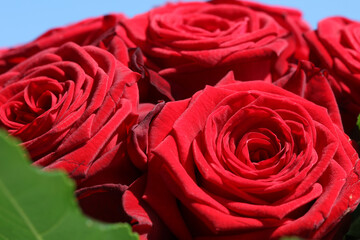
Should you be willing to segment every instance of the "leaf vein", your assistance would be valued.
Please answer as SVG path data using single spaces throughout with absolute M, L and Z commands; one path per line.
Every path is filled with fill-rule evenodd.
M 47 234 L 48 234 L 59 226 L 64 219 L 66 219 L 67 214 L 65 212 L 58 220 L 58 221 L 54 223 L 50 228 L 45 231 L 41 233 L 43 237 L 44 236 Z
M 12 195 L 10 191 L 9 191 L 1 180 L 0 178 L 0 189 L 2 189 L 5 195 L 6 196 L 7 196 L 10 202 L 14 207 L 18 213 L 23 219 L 25 223 L 33 234 L 34 234 L 34 237 L 38 240 L 43 240 L 43 239 L 39 233 L 37 231 L 35 227 L 31 222 L 27 215 L 26 214 L 17 202 L 15 198 Z

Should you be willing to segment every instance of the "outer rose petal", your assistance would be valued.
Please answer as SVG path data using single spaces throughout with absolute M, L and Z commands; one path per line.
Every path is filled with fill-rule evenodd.
M 121 204 L 119 204 L 122 200 L 122 195 L 127 188 L 128 187 L 120 184 L 104 184 L 100 185 L 96 185 L 91 187 L 86 188 L 82 188 L 76 191 L 76 195 L 80 205 L 85 214 L 94 218 L 99 219 L 103 221 L 110 222 L 125 222 L 129 221 L 129 217 L 125 214 Z
M 41 51 L 53 47 L 58 47 L 67 42 L 74 42 L 80 45 L 89 45 L 100 35 L 112 27 L 119 21 L 125 18 L 125 16 L 121 14 L 115 15 L 108 15 L 95 18 L 90 18 L 71 25 L 52 29 L 43 34 L 33 41 L 24 45 L 11 48 L 6 51 L 0 52 L 0 74 L 5 72 L 28 58 Z
M 332 76 L 325 72 L 325 73 L 318 68 L 314 66 L 311 62 L 305 61 L 300 61 L 297 68 L 291 66 L 289 73 L 278 79 L 274 84 L 298 95 L 308 100 L 326 108 L 332 120 L 342 129 L 343 127 L 340 117 L 340 113 L 337 104 L 333 91 L 332 91 L 330 83 Z
M 145 189 L 137 193 L 138 202 L 144 201 L 148 204 L 146 208 L 140 205 L 125 205 L 125 210 L 133 219 L 144 217 L 148 227 L 156 225 L 144 214 L 148 211 L 156 214 L 173 234 L 179 239 L 232 239 L 236 238 L 253 239 L 275 239 L 287 235 L 295 235 L 309 239 L 330 238 L 337 235 L 332 229 L 339 229 L 348 213 L 355 209 L 360 199 L 360 194 L 355 191 L 359 186 L 358 168 L 357 163 L 359 157 L 338 124 L 329 118 L 326 109 L 278 87 L 258 81 L 239 83 L 208 87 L 196 94 L 193 98 L 182 101 L 167 103 L 151 122 L 147 121 L 146 125 L 149 130 L 146 148 L 148 155 L 148 171 Z M 316 75 L 316 70 L 309 81 Z M 307 88 L 303 88 L 305 96 Z
M 168 230 L 157 216 L 151 209 L 145 201 L 141 199 L 141 195 L 142 195 L 146 184 L 146 180 L 147 176 L 145 175 L 136 180 L 129 188 L 124 194 L 123 201 L 123 205 L 126 210 L 128 215 L 132 216 L 136 215 L 136 218 L 132 220 L 132 224 L 133 230 L 140 234 L 140 239 L 175 239 L 174 237 Z M 137 212 L 132 212 L 134 210 Z

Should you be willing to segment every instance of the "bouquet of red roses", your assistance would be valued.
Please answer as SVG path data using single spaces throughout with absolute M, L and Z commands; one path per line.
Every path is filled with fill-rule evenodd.
M 128 222 L 141 239 L 155 240 L 160 239 L 278 239 L 284 236 L 296 236 L 307 239 L 341 239 L 349 228 L 352 213 L 360 202 L 360 191 L 357 117 L 360 112 L 360 22 L 340 17 L 327 18 L 319 22 L 317 30 L 311 30 L 298 10 L 268 6 L 241 0 L 214 0 L 205 2 L 169 3 L 132 18 L 119 14 L 106 15 L 48 31 L 30 43 L 0 51 L 0 126 L 13 136 L 17 137 L 28 152 L 33 164 L 46 170 L 63 169 L 76 183 L 76 197 L 84 213 L 95 219 L 106 222 Z

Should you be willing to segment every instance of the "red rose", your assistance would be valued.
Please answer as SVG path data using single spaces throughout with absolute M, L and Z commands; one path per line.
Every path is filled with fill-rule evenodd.
M 124 194 L 123 203 L 125 211 L 133 218 L 133 229 L 141 234 L 143 239 L 168 239 L 170 232 L 176 239 L 276 239 L 282 236 L 294 235 L 309 239 L 333 238 L 339 229 L 348 213 L 354 210 L 360 200 L 358 156 L 341 129 L 330 118 L 326 109 L 285 90 L 262 81 L 251 81 L 206 88 L 198 92 L 190 99 L 158 105 L 144 121 L 149 123 L 137 125 L 145 130 L 141 137 L 149 139 L 145 153 L 149 156 L 147 174 L 135 181 Z
M 288 69 L 288 61 L 294 61 L 298 58 L 307 58 L 307 47 L 302 39 L 301 32 L 309 30 L 301 19 L 301 14 L 294 10 L 275 8 L 232 0 L 233 1 L 217 1 L 168 4 L 162 7 L 156 8 L 147 13 L 120 22 L 125 31 L 118 31 L 129 47 L 140 47 L 145 57 L 145 66 L 159 74 L 155 79 L 150 79 L 151 85 L 156 87 L 163 95 L 176 100 L 191 96 L 195 92 L 202 89 L 207 85 L 214 85 L 232 69 L 237 79 L 243 81 L 269 78 L 282 76 Z
M 312 48 L 312 60 L 318 65 L 327 69 L 333 76 L 330 82 L 337 98 L 340 110 L 342 114 L 345 129 L 349 132 L 355 127 L 357 117 L 360 112 L 360 95 L 353 89 L 360 89 L 360 44 L 358 34 L 360 30 L 360 23 L 355 21 L 340 17 L 334 17 L 330 18 L 326 18 L 318 23 L 318 30 L 306 33 L 305 36 Z
M 108 15 L 94 18 L 90 18 L 65 27 L 55 28 L 48 31 L 33 41 L 29 43 L 3 51 L 0 50 L 0 74 L 5 72 L 26 59 L 43 50 L 52 47 L 57 47 L 67 42 L 74 42 L 80 45 L 89 45 L 101 35 L 109 29 L 116 25 L 117 22 L 125 18 L 121 13 L 116 15 Z
M 289 64 L 289 72 L 277 80 L 269 79 L 273 84 L 298 95 L 316 104 L 326 108 L 329 116 L 335 125 L 336 124 L 341 130 L 343 128 L 338 107 L 333 93 L 329 84 L 329 75 L 325 74 L 318 68 L 314 66 L 311 62 L 305 61 L 300 61 L 298 65 Z M 143 121 L 133 126 L 131 133 L 131 141 L 129 141 L 129 152 L 132 160 L 139 169 L 146 170 L 149 152 L 148 149 L 148 137 L 147 133 L 152 119 L 161 109 L 164 103 L 164 102 L 154 107 L 151 105 L 146 108 L 146 111 L 142 111 L 142 115 L 148 114 L 142 117 Z M 233 72 L 228 72 L 230 73 L 217 83 L 217 86 L 221 86 L 238 82 L 234 77 Z
M 111 54 L 99 48 L 91 46 L 80 47 L 74 43 L 66 43 L 60 47 L 47 49 L 31 57 L 0 76 L 0 125 L 6 129 L 12 135 L 21 139 L 24 147 L 28 150 L 35 165 L 43 166 L 47 169 L 60 168 L 65 170 L 78 182 L 78 194 L 80 202 L 85 211 L 94 217 L 109 221 L 123 220 L 118 203 L 114 202 L 107 203 L 107 198 L 120 199 L 122 193 L 130 183 L 135 180 L 139 173 L 128 159 L 126 152 L 126 144 L 127 132 L 137 120 L 138 95 L 137 82 L 139 74 L 133 72 L 120 62 Z M 93 203 L 88 209 L 88 203 L 97 201 L 96 208 Z

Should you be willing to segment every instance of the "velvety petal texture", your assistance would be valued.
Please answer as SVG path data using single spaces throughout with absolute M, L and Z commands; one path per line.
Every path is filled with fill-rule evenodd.
M 360 112 L 360 96 L 356 90 L 360 88 L 360 40 L 359 36 L 360 26 L 360 22 L 341 17 L 333 17 L 324 19 L 318 23 L 318 30 L 305 33 L 306 39 L 311 47 L 312 53 L 312 61 L 318 65 L 328 70 L 334 76 L 330 80 L 333 90 L 336 95 L 344 124 L 345 130 L 349 132 L 354 129 L 357 117 Z
M 330 118 L 326 109 L 288 91 L 262 81 L 250 81 L 205 88 L 189 99 L 168 103 L 153 111 L 159 111 L 148 125 L 148 132 L 146 150 L 148 169 L 145 182 L 138 180 L 125 192 L 123 202 L 125 211 L 133 218 L 134 230 L 143 229 L 139 233 L 151 240 L 148 234 L 155 229 L 168 229 L 176 239 L 277 239 L 282 236 L 298 236 L 308 239 L 322 239 L 333 235 L 335 231 L 348 212 L 353 211 L 360 200 L 358 156 L 339 126 Z M 160 224 L 155 223 L 150 216 L 155 213 L 161 220 Z M 134 136 L 138 136 L 139 141 L 143 141 L 145 135 L 135 131 Z
M 235 73 L 236 79 L 243 81 L 276 78 L 286 73 L 288 69 L 288 62 L 295 62 L 299 59 L 308 59 L 308 48 L 302 36 L 302 32 L 310 30 L 301 18 L 301 13 L 295 10 L 271 7 L 234 0 L 224 1 L 194 2 L 184 3 L 171 3 L 154 9 L 144 14 L 120 21 L 122 29 L 117 32 L 130 48 L 139 47 L 144 55 L 144 64 L 146 68 L 156 72 L 157 76 L 150 76 L 150 85 L 156 88 L 151 90 L 153 95 L 160 93 L 170 99 L 180 100 L 190 96 L 207 85 L 214 85 L 231 70 Z
M 35 165 L 41 166 L 47 169 L 64 169 L 78 184 L 80 204 L 91 201 L 97 201 L 98 206 L 91 205 L 91 216 L 104 220 L 122 220 L 117 218 L 119 205 L 115 200 L 119 198 L 128 185 L 137 178 L 139 172 L 127 158 L 126 141 L 128 130 L 138 121 L 138 91 L 136 83 L 140 76 L 129 69 L 108 52 L 93 46 L 86 46 L 82 47 L 74 43 L 67 43 L 59 47 L 47 49 L 31 57 L 0 76 L 1 81 L 0 94 L 0 125 L 12 135 L 20 139 L 23 145 L 28 151 Z M 109 196 L 117 196 L 110 201 L 113 207 L 104 201 Z

